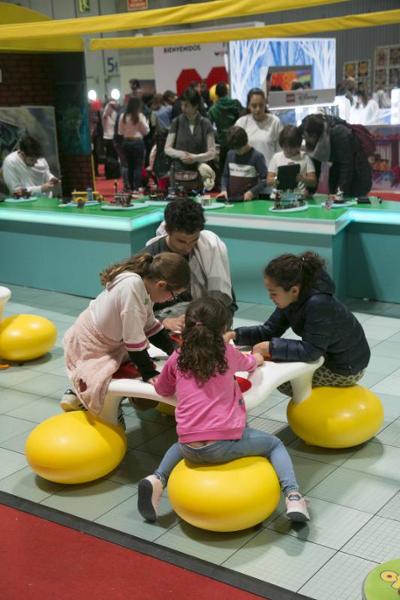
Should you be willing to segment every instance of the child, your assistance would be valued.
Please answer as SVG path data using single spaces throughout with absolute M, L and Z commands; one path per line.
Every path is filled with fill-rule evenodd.
M 238 371 L 252 371 L 263 363 L 263 357 L 259 354 L 245 355 L 224 341 L 223 335 L 231 318 L 230 312 L 219 299 L 205 296 L 192 302 L 186 311 L 182 345 L 167 361 L 155 384 L 156 391 L 162 396 L 177 395 L 177 404 L 175 415 L 179 442 L 170 447 L 155 473 L 139 481 L 138 498 L 138 510 L 145 519 L 151 522 L 156 520 L 158 506 L 171 471 L 183 457 L 195 464 L 208 464 L 222 463 L 245 456 L 263 456 L 269 458 L 277 473 L 286 498 L 287 516 L 294 521 L 304 521 L 310 519 L 304 499 L 300 494 L 290 458 L 281 441 L 273 435 L 246 426 L 246 411 L 241 392 L 233 374 Z
M 300 164 L 300 171 L 297 177 L 299 183 L 308 188 L 315 188 L 317 181 L 315 173 L 315 168 L 311 159 L 305 153 L 300 150 L 302 143 L 302 136 L 297 127 L 290 125 L 286 125 L 282 130 L 279 136 L 279 141 L 282 151 L 274 154 L 268 166 L 267 184 L 271 186 L 275 185 L 279 167 L 294 164 Z
M 248 201 L 258 197 L 258 194 L 264 189 L 267 170 L 265 159 L 263 155 L 249 145 L 246 131 L 242 127 L 234 126 L 228 130 L 227 141 L 230 150 L 228 151 L 221 183 L 221 192 L 217 197 L 228 199 L 241 199 Z
M 67 372 L 75 390 L 67 390 L 61 402 L 62 408 L 67 411 L 82 408 L 81 403 L 96 415 L 101 412 L 109 383 L 113 375 L 128 356 L 139 370 L 144 381 L 153 382 L 157 373 L 147 351 L 149 337 L 152 344 L 169 354 L 173 352 L 174 346 L 163 327 L 153 314 L 153 303 L 171 300 L 189 286 L 190 272 L 187 261 L 178 254 L 166 252 L 153 257 L 149 254 L 137 255 L 106 269 L 101 275 L 101 282 L 106 288 L 98 297 L 91 301 L 88 308 L 80 315 L 75 323 L 66 333 L 64 339 L 64 350 Z
M 239 328 L 226 334 L 226 339 L 234 339 L 238 345 L 253 345 L 253 351 L 262 353 L 264 357 L 279 361 L 294 361 L 313 362 L 323 356 L 325 360 L 324 364 L 314 372 L 312 387 L 327 386 L 345 387 L 355 385 L 361 378 L 370 358 L 370 350 L 361 325 L 350 311 L 334 295 L 335 285 L 324 269 L 324 260 L 310 251 L 299 255 L 285 254 L 274 259 L 266 267 L 264 273 L 265 285 L 273 302 L 277 307 L 269 319 L 262 325 Z M 296 340 L 280 337 L 290 328 L 302 339 Z M 277 388 L 284 394 L 291 395 L 292 391 L 289 382 Z

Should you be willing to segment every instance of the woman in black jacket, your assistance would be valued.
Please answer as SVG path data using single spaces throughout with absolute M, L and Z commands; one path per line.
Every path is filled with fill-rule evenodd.
M 326 386 L 348 387 L 355 384 L 360 380 L 370 359 L 370 350 L 362 327 L 353 314 L 334 295 L 334 283 L 324 269 L 324 260 L 313 252 L 306 252 L 298 256 L 291 254 L 281 255 L 270 262 L 264 270 L 265 285 L 272 300 L 277 308 L 268 320 L 261 326 L 240 327 L 226 336 L 239 345 L 252 345 L 254 352 L 261 352 L 265 357 L 274 361 L 291 362 L 297 361 L 312 362 L 323 356 L 325 360 L 324 364 L 314 372 L 313 387 Z M 296 340 L 280 337 L 290 328 L 302 339 Z M 278 389 L 286 394 L 291 395 L 291 384 L 285 384 Z
M 321 163 L 330 161 L 329 178 L 329 194 L 336 194 L 339 188 L 345 196 L 358 197 L 367 195 L 372 188 L 372 169 L 365 152 L 358 137 L 347 123 L 340 118 L 319 114 L 312 114 L 303 119 L 300 129 L 305 141 L 307 154 L 313 159 L 318 177 L 321 169 Z

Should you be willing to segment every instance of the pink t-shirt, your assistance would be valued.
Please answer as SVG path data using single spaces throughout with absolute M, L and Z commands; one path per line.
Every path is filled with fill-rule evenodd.
M 178 438 L 181 443 L 189 443 L 197 441 L 226 440 L 240 439 L 246 424 L 246 410 L 239 386 L 233 375 L 238 371 L 253 371 L 256 367 L 256 361 L 253 355 L 244 355 L 232 345 L 226 343 L 226 357 L 229 369 L 223 374 L 217 373 L 201 386 L 197 382 L 194 376 L 189 373 L 182 373 L 179 369 L 177 363 L 179 350 L 175 351 L 168 359 L 155 385 L 156 392 L 162 396 L 177 395 L 177 404 L 175 414 Z

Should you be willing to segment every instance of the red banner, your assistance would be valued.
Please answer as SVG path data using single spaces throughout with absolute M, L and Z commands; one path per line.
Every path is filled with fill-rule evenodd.
M 128 11 L 136 11 L 148 9 L 148 0 L 127 0 L 127 7 Z

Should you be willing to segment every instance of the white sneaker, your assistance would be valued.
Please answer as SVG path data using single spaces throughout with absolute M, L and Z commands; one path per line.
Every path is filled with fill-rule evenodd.
M 155 522 L 157 519 L 157 513 L 163 492 L 162 482 L 155 475 L 151 475 L 139 481 L 138 488 L 138 510 L 144 519 L 150 522 Z
M 86 410 L 86 407 L 81 403 L 79 399 L 75 393 L 72 389 L 67 389 L 64 393 L 60 403 L 61 408 L 66 412 L 81 410 Z
M 310 518 L 307 507 L 305 499 L 299 492 L 290 492 L 286 497 L 286 515 L 289 520 L 296 522 L 304 522 L 310 520 Z

